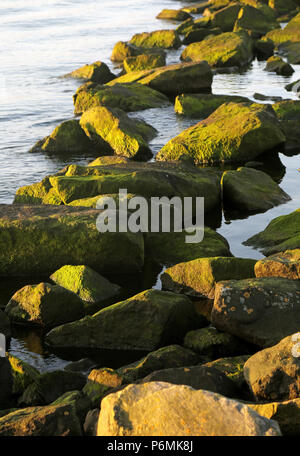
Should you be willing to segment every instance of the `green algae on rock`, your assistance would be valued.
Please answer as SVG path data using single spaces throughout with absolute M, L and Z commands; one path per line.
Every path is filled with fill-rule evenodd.
M 141 71 L 161 67 L 166 65 L 166 60 L 164 56 L 159 54 L 141 54 L 137 56 L 127 57 L 123 62 L 125 72 L 127 73 L 135 71 Z
M 180 47 L 181 43 L 179 36 L 175 30 L 156 30 L 158 31 L 138 33 L 134 35 L 131 39 L 129 43 L 135 46 L 143 48 L 157 48 L 172 49 L 176 49 Z
M 276 113 L 277 117 L 281 120 L 300 120 L 300 100 L 283 100 L 273 104 L 272 107 Z
M 163 9 L 156 17 L 157 19 L 161 19 L 177 21 L 184 21 L 192 17 L 191 16 L 189 13 L 188 13 L 182 10 L 168 9 Z
M 205 27 L 201 28 L 195 27 L 197 28 L 192 28 L 185 33 L 185 36 L 183 40 L 183 44 L 190 44 L 195 42 L 199 42 L 201 41 L 209 35 L 218 35 L 222 33 L 222 31 L 219 27 L 211 28 L 213 29 L 203 28 Z
M 246 383 L 244 378 L 243 369 L 245 362 L 249 359 L 250 355 L 241 355 L 243 356 L 226 357 L 217 359 L 213 361 L 206 363 L 205 366 L 214 367 L 224 373 L 229 379 L 233 381 L 240 390 L 245 389 Z
M 291 20 L 283 29 L 279 28 L 275 30 L 269 32 L 265 35 L 265 39 L 269 39 L 273 41 L 276 46 L 280 45 L 281 43 L 292 42 L 300 42 L 300 12 L 295 16 Z
M 158 55 L 160 55 L 165 58 L 165 51 L 159 48 L 150 48 L 149 50 L 144 48 L 140 48 L 132 45 L 126 42 L 119 41 L 115 45 L 112 52 L 111 59 L 112 61 L 117 62 L 123 62 L 126 58 L 140 55 L 141 54 L 147 54 L 148 52 L 152 54 L 154 53 Z
M 293 250 L 288 250 L 284 252 L 280 252 L 260 260 L 256 263 L 255 268 L 255 273 L 256 277 L 283 277 L 296 280 L 300 278 L 300 249 L 295 249 Z
M 248 98 L 240 96 L 223 95 L 205 94 L 194 94 L 184 93 L 177 96 L 175 100 L 175 112 L 182 115 L 193 118 L 205 118 L 212 114 L 214 111 L 224 103 L 233 102 L 247 102 L 251 101 Z
M 22 394 L 29 385 L 33 383 L 38 381 L 40 374 L 38 370 L 23 360 L 20 359 L 9 353 L 7 357 L 11 366 L 13 379 L 13 384 L 12 393 L 18 395 Z
M 274 72 L 278 75 L 289 76 L 293 74 L 295 70 L 292 68 L 290 64 L 285 62 L 281 57 L 277 56 L 273 56 L 268 59 L 266 64 L 265 71 Z
M 278 26 L 278 22 L 273 18 L 268 17 L 264 14 L 263 10 L 253 7 L 249 5 L 244 5 L 239 12 L 237 19 L 234 26 L 234 31 L 244 30 L 249 33 L 252 37 L 257 38 L 261 37 L 270 31 L 276 29 Z
M 232 3 L 224 8 L 220 9 L 208 16 L 210 25 L 213 27 L 220 27 L 223 32 L 229 32 L 233 31 L 234 25 L 235 24 L 242 6 L 241 4 L 237 3 Z
M 106 64 L 100 61 L 97 61 L 92 64 L 88 64 L 81 67 L 75 70 L 70 73 L 65 75 L 65 77 L 69 77 L 82 79 L 86 79 L 100 84 L 104 84 L 110 81 L 116 77 L 110 70 Z
M 271 107 L 265 105 L 253 103 L 234 103 L 232 102 L 223 104 L 206 119 L 191 127 L 185 130 L 176 137 L 170 140 L 157 154 L 156 160 L 176 160 L 185 155 L 191 156 L 196 163 L 239 162 L 251 160 L 255 158 L 260 154 L 271 149 L 285 142 L 285 137 L 280 128 L 279 122 L 276 118 L 275 114 Z

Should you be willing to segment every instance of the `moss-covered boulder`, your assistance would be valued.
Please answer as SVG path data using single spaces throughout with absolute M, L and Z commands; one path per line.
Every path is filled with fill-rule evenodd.
M 258 39 L 260 40 L 255 40 L 254 47 L 254 53 L 258 60 L 265 60 L 273 56 L 275 47 L 274 42 L 268 39 L 264 40 L 262 39 Z
M 192 43 L 185 48 L 181 55 L 181 59 L 185 61 L 193 61 L 206 60 L 211 67 L 234 67 L 232 66 L 242 67 L 248 64 L 253 59 L 253 44 L 251 39 L 246 32 L 240 31 L 242 32 L 228 32 L 216 36 L 208 37 L 202 41 L 197 43 Z
M 175 102 L 175 112 L 178 114 L 193 118 L 205 118 L 212 114 L 212 113 L 224 103 L 233 102 L 239 103 L 240 102 L 247 102 L 251 101 L 246 97 L 225 95 L 201 94 L 194 94 L 184 93 L 176 97 Z
M 112 108 L 119 108 L 127 112 L 160 107 L 164 105 L 168 104 L 168 100 L 163 94 L 144 85 L 136 83 L 124 84 L 117 84 L 111 87 L 106 85 L 100 85 L 92 83 L 87 83 L 79 88 L 73 97 L 75 114 L 81 114 L 91 108 L 102 106 L 106 106 Z
M 246 382 L 244 378 L 243 369 L 245 362 L 249 359 L 250 355 L 240 355 L 242 356 L 228 357 L 220 358 L 210 362 L 206 363 L 205 366 L 209 367 L 213 367 L 219 370 L 224 374 L 231 380 L 232 380 L 240 391 L 245 390 Z
M 270 31 L 276 29 L 278 26 L 278 22 L 273 18 L 268 17 L 264 14 L 262 10 L 256 8 L 249 5 L 244 5 L 239 12 L 234 27 L 234 31 L 244 30 L 249 33 L 252 37 L 257 38 L 261 37 Z
M 218 27 L 210 28 L 212 29 L 206 28 L 201 28 L 195 27 L 197 28 L 192 28 L 186 32 L 183 40 L 182 43 L 187 45 L 193 43 L 201 41 L 209 35 L 218 35 L 222 33 L 222 30 Z
M 295 347 L 297 353 L 297 344 L 299 337 L 294 337 L 293 332 L 289 336 L 284 338 L 276 345 L 258 352 L 249 358 L 244 367 L 244 375 L 256 401 L 281 401 L 293 399 L 299 397 L 300 389 L 300 360 L 299 355 L 295 357 Z
M 265 71 L 274 72 L 278 75 L 289 76 L 291 76 L 294 72 L 295 71 L 290 64 L 284 61 L 281 57 L 277 56 L 273 56 L 268 59 L 266 64 Z
M 179 263 L 172 267 L 165 270 L 161 277 L 162 285 L 164 289 L 179 293 L 184 293 L 192 296 L 214 298 L 215 286 L 217 282 L 222 280 L 250 278 L 254 276 L 254 270 L 255 260 L 232 257 L 213 257 L 209 258 L 198 258 L 192 261 L 184 263 Z
M 139 33 L 135 34 L 131 39 L 129 43 L 135 46 L 143 48 L 157 48 L 172 49 L 176 49 L 180 47 L 181 43 L 179 36 L 175 30 L 158 30 L 158 31 Z
M 226 208 L 237 209 L 249 212 L 256 212 L 265 211 L 273 207 L 286 202 L 291 199 L 273 180 L 269 175 L 259 170 L 247 167 L 241 167 L 236 170 L 229 170 L 224 172 L 222 177 L 221 184 L 223 199 L 223 203 Z
M 92 406 L 90 399 L 85 395 L 83 391 L 73 390 L 75 391 L 70 391 L 65 393 L 53 402 L 52 401 L 51 405 L 70 405 L 74 407 L 76 415 L 77 415 L 80 422 L 83 426 L 85 419 L 88 412 Z
M 126 349 L 152 351 L 165 344 L 180 342 L 186 332 L 197 324 L 197 317 L 193 305 L 187 297 L 152 289 L 142 292 L 131 298 L 101 310 L 92 316 L 88 316 L 76 322 L 60 326 L 48 333 L 46 337 L 47 344 L 51 346 L 62 347 L 99 348 L 106 349 Z
M 276 46 L 280 45 L 281 43 L 292 42 L 300 42 L 300 26 L 299 28 L 300 20 L 300 12 L 295 17 L 294 16 L 283 29 L 279 28 L 269 32 L 265 35 L 265 39 L 269 39 L 273 41 Z
M 26 388 L 31 384 L 38 381 L 40 374 L 38 370 L 26 362 L 8 353 L 8 359 L 11 366 L 13 379 L 13 386 L 12 393 L 18 395 L 23 394 Z
M 80 124 L 87 135 L 91 140 L 101 148 L 103 141 L 109 145 L 115 154 L 137 159 L 142 160 L 147 160 L 153 156 L 147 142 L 155 137 L 157 133 L 155 129 L 142 120 L 134 119 L 128 117 L 125 112 L 117 108 L 100 107 L 96 107 L 84 112 L 80 120 Z
M 231 32 L 238 17 L 239 13 L 241 9 L 241 4 L 233 2 L 227 6 L 214 12 L 208 16 L 210 21 L 210 24 L 214 27 L 220 27 L 223 32 Z
M 98 424 L 98 436 L 210 436 L 224 436 L 281 435 L 278 424 L 261 416 L 247 406 L 235 400 L 228 399 L 218 394 L 203 390 L 195 390 L 185 385 L 178 385 L 162 382 L 150 382 L 138 385 L 130 385 L 121 391 L 109 395 L 102 401 Z M 118 409 L 118 415 L 114 412 Z
M 294 250 L 289 250 L 275 254 L 260 260 L 256 263 L 255 268 L 255 273 L 256 277 L 284 277 L 290 279 L 296 280 L 300 279 L 300 249 L 296 249 Z
M 187 19 L 191 18 L 191 15 L 188 13 L 182 10 L 168 9 L 164 9 L 155 17 L 158 19 L 168 20 L 179 21 L 179 22 L 187 20 Z
M 279 52 L 285 56 L 290 64 L 299 64 L 300 62 L 300 42 L 287 42 L 280 44 L 278 47 Z
M 10 300 L 7 305 L 5 311 L 11 320 L 17 323 L 30 324 L 51 327 L 81 318 L 84 314 L 84 309 L 82 300 L 74 293 L 58 285 L 54 285 L 47 283 L 41 283 L 37 285 L 28 285 L 17 291 Z
M 269 0 L 268 4 L 275 12 L 277 16 L 279 16 L 289 12 L 295 10 L 297 5 L 297 0 L 296 1 L 292 0 Z
M 103 368 L 99 369 L 95 369 L 91 371 L 88 377 L 88 380 L 83 389 L 84 394 L 88 397 L 91 402 L 92 407 L 100 408 L 101 401 L 104 397 L 116 388 L 120 387 L 123 383 L 124 379 L 118 372 L 112 369 L 108 368 Z
M 88 166 L 101 166 L 114 165 L 124 163 L 129 163 L 130 161 L 127 157 L 119 156 L 101 156 L 99 157 L 98 157 L 94 160 L 90 162 L 89 162 Z
M 45 152 L 50 154 L 61 153 L 95 153 L 94 146 L 80 125 L 79 120 L 71 119 L 73 120 L 68 120 L 57 126 L 52 133 L 36 143 L 31 150 L 33 152 Z
M 116 76 L 113 74 L 105 63 L 100 61 L 97 61 L 91 64 L 87 64 L 73 71 L 64 77 L 69 77 L 89 80 L 101 84 L 105 84 L 115 78 Z
M 7 407 L 12 407 L 13 382 L 13 373 L 10 362 L 7 357 L 0 356 L 0 410 L 9 408 Z
M 73 292 L 80 297 L 83 302 L 99 304 L 117 295 L 120 291 L 120 287 L 117 285 L 110 282 L 105 278 L 89 267 L 84 265 L 72 266 L 74 265 L 66 265 L 53 273 L 49 278 L 58 285 Z
M 212 70 L 206 61 L 198 61 L 197 62 L 187 63 L 182 63 L 161 67 L 157 69 L 136 72 L 132 72 L 120 77 L 115 80 L 108 83 L 109 87 L 116 84 L 138 82 L 167 95 L 172 96 L 180 94 L 184 92 L 193 93 L 205 93 L 210 92 L 213 78 Z
M 7 338 L 11 337 L 11 331 L 10 322 L 8 317 L 0 308 L 0 333 L 5 335 L 4 336 Z
M 271 107 L 259 104 L 243 103 L 234 103 L 232 102 L 223 104 L 206 119 L 185 130 L 176 137 L 170 140 L 158 153 L 156 157 L 157 160 L 176 160 L 183 156 L 188 155 L 197 163 L 238 162 L 252 160 L 262 153 L 271 149 L 285 141 L 285 137 L 280 128 L 279 123 Z
M 112 61 L 117 62 L 123 62 L 125 58 L 137 56 L 141 54 L 144 54 L 149 53 L 154 54 L 152 53 L 158 54 L 165 58 L 165 51 L 159 48 L 150 48 L 149 50 L 144 48 L 140 48 L 132 45 L 126 42 L 119 41 L 115 45 L 112 52 L 111 59 Z
M 257 248 L 263 248 L 263 252 L 265 255 L 269 255 L 291 249 L 300 249 L 300 209 L 299 209 L 287 215 L 280 216 L 272 220 L 264 230 L 248 239 L 244 244 L 253 246 Z
M 144 245 L 142 233 L 115 233 L 109 232 L 101 233 L 97 230 L 96 221 L 99 214 L 98 210 L 77 207 L 49 206 L 0 205 L 0 274 L 4 276 L 15 275 L 49 274 L 66 264 L 79 264 L 84 263 L 100 272 L 135 271 L 140 270 L 144 261 Z
M 283 100 L 273 104 L 272 106 L 277 116 L 280 120 L 300 120 L 300 100 Z
M 263 278 L 247 279 L 236 281 L 219 282 L 216 287 L 214 304 L 211 316 L 213 325 L 221 331 L 227 332 L 253 344 L 263 347 L 267 347 L 273 345 L 282 339 L 282 338 L 299 330 L 300 320 L 299 314 L 300 302 L 300 286 L 298 281 L 275 277 L 261 277 Z
M 299 133 L 300 129 L 300 119 L 296 119 L 292 120 L 284 120 L 280 122 L 282 130 L 286 136 L 285 151 L 288 155 L 291 150 L 292 154 L 293 154 L 295 150 L 297 154 L 300 147 L 300 137 Z
M 123 64 L 124 66 L 124 70 L 128 73 L 134 71 L 141 71 L 161 67 L 166 65 L 166 60 L 164 56 L 159 54 L 142 54 L 135 57 L 128 57 L 124 60 Z

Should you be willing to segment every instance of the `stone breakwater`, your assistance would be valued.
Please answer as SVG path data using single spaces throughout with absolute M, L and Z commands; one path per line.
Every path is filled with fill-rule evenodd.
M 300 432 L 300 209 L 275 218 L 259 233 L 243 242 L 263 250 L 266 258 L 259 260 L 233 257 L 226 239 L 209 226 L 205 226 L 203 242 L 187 245 L 184 232 L 100 233 L 96 228 L 97 200 L 108 195 L 118 204 L 119 189 L 126 188 L 128 197 L 204 197 L 205 217 L 228 209 L 244 215 L 262 213 L 292 198 L 267 174 L 260 169 L 261 160 L 277 161 L 279 152 L 295 155 L 300 149 L 300 100 L 276 99 L 274 103 L 256 103 L 244 97 L 212 94 L 212 85 L 215 74 L 245 71 L 255 58 L 266 62 L 265 71 L 289 76 L 300 61 L 300 0 L 288 2 L 237 2 L 212 0 L 174 10 L 162 10 L 157 18 L 179 22 L 177 28 L 160 30 L 136 34 L 126 42 L 117 42 L 112 51 L 111 60 L 119 65 L 119 74 L 112 72 L 105 63 L 98 61 L 74 70 L 65 76 L 80 79 L 83 83 L 73 96 L 75 117 L 58 125 L 51 134 L 35 143 L 30 151 L 48 154 L 73 153 L 94 155 L 95 161 L 82 165 L 69 165 L 58 172 L 17 190 L 13 205 L 0 205 L 0 274 L 4 279 L 28 276 L 28 284 L 16 290 L 0 312 L 0 332 L 6 336 L 8 351 L 0 360 L 0 436 L 30 435 L 169 436 L 249 436 L 296 435 Z M 49 351 L 72 350 L 79 357 L 63 369 L 44 373 L 10 353 L 9 342 L 17 325 L 40 328 Z M 172 106 L 178 115 L 199 120 L 165 144 L 154 158 L 149 142 L 158 134 L 153 126 L 131 114 L 143 110 Z M 162 271 L 162 290 L 144 288 L 128 296 L 121 282 L 108 280 L 112 273 L 129 274 L 134 280 L 144 268 Z M 117 352 L 130 351 L 134 361 L 114 367 L 95 361 L 95 350 Z M 184 45 L 179 63 L 166 66 L 166 55 Z M 31 283 L 32 275 L 45 277 L 41 283 Z M 285 90 L 298 93 L 296 81 Z M 256 94 L 256 99 L 266 101 L 263 94 Z

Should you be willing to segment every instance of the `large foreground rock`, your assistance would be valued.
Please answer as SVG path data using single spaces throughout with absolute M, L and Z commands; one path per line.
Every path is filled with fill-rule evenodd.
M 197 317 L 193 305 L 187 297 L 181 296 L 168 292 L 164 292 L 152 289 L 140 293 L 128 299 L 101 310 L 92 316 L 88 316 L 78 321 L 58 327 L 48 333 L 45 340 L 50 346 L 112 349 L 121 350 L 139 350 L 152 351 L 163 345 L 180 342 L 186 332 L 197 324 Z
M 130 385 L 121 391 L 106 397 L 102 402 L 98 425 L 98 436 L 230 436 L 280 435 L 279 427 L 276 422 L 262 417 L 248 407 L 234 400 L 228 399 L 218 394 L 202 390 L 196 391 L 189 387 L 182 385 L 174 385 L 162 382 L 152 382 L 139 385 Z
M 266 258 L 260 260 L 256 263 L 255 268 L 255 273 L 256 277 L 283 277 L 296 280 L 300 279 L 300 249 L 295 249 L 293 250 L 289 250 L 272 255 Z
M 85 264 L 100 271 L 119 271 L 138 270 L 142 267 L 144 260 L 144 246 L 142 233 L 100 233 L 95 224 L 100 211 L 91 209 L 59 206 L 40 206 L 0 205 L 0 275 L 4 276 L 13 275 L 19 275 L 46 274 L 51 273 L 65 264 Z
M 212 312 L 212 324 L 218 329 L 229 333 L 261 347 L 268 347 L 278 342 L 283 338 L 299 330 L 300 324 L 300 286 L 297 281 L 281 278 L 264 277 L 264 278 L 249 279 L 238 281 L 219 282 L 216 287 L 214 306 Z
M 191 156 L 196 163 L 239 162 L 253 159 L 262 153 L 273 148 L 285 141 L 285 137 L 280 129 L 280 125 L 271 108 L 265 105 L 253 103 L 235 103 L 225 103 L 221 106 L 206 119 L 185 130 L 176 137 L 170 140 L 158 153 L 156 157 L 157 160 L 176 160 L 185 155 Z

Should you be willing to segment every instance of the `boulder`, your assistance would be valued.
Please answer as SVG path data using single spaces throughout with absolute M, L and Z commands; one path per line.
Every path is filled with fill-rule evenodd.
M 176 160 L 185 155 L 191 156 L 196 163 L 240 162 L 252 160 L 262 153 L 272 149 L 285 141 L 285 137 L 280 128 L 279 123 L 271 107 L 264 105 L 252 103 L 234 103 L 232 102 L 223 104 L 206 119 L 185 130 L 176 137 L 170 140 L 157 154 L 156 160 Z
M 283 120 L 279 123 L 281 123 L 281 128 L 285 135 L 287 139 L 286 140 L 284 153 L 288 155 L 289 155 L 290 151 L 291 151 L 293 155 L 295 150 L 297 154 L 300 146 L 300 119 L 297 119 L 293 120 Z
M 300 249 L 293 250 L 288 250 L 284 252 L 277 253 L 266 258 L 260 260 L 256 263 L 255 268 L 255 273 L 256 277 L 283 277 L 295 280 L 300 279 Z
M 234 27 L 234 31 L 244 30 L 249 33 L 252 37 L 257 38 L 261 37 L 270 31 L 276 29 L 278 26 L 278 22 L 273 18 L 267 17 L 263 12 L 263 11 L 250 5 L 244 5 L 240 10 L 235 23 Z
M 161 49 L 157 48 L 153 48 L 149 50 L 144 48 L 139 48 L 130 44 L 125 42 L 120 41 L 115 44 L 115 45 L 112 52 L 111 59 L 112 61 L 117 62 L 123 62 L 127 57 L 131 57 L 136 56 L 141 54 L 152 53 L 158 54 L 164 57 L 165 57 L 165 53 L 166 52 Z
M 5 313 L 0 309 L 0 333 L 4 335 L 6 338 L 10 338 L 11 336 L 11 330 L 10 323 L 9 319 Z
M 135 34 L 131 39 L 129 43 L 135 46 L 143 48 L 155 48 L 174 49 L 178 49 L 181 44 L 180 38 L 175 30 L 158 30 L 158 31 L 139 33 Z
M 98 146 L 100 151 L 104 141 L 108 145 L 116 155 L 120 155 L 141 160 L 146 160 L 152 157 L 152 153 L 147 142 L 155 137 L 157 133 L 155 129 L 142 120 L 129 118 L 125 112 L 117 108 L 99 107 L 95 107 L 84 112 L 80 120 L 80 124 L 84 131 L 94 144 Z M 105 152 L 103 155 L 107 155 Z
M 97 434 L 97 427 L 99 418 L 99 414 L 100 412 L 98 408 L 94 408 L 96 409 L 91 410 L 87 413 L 85 421 L 83 426 L 85 435 L 90 436 L 96 436 Z
M 273 104 L 272 106 L 277 116 L 280 120 L 300 120 L 300 100 L 284 100 Z
M 268 5 L 275 11 L 276 15 L 281 15 L 286 13 L 292 10 L 295 10 L 297 1 L 289 0 L 269 0 Z
M 290 64 L 299 64 L 300 62 L 300 42 L 287 42 L 280 44 L 278 47 L 278 51 L 284 55 L 286 56 L 287 60 Z
M 264 278 L 247 279 L 236 281 L 219 282 L 216 287 L 214 304 L 211 316 L 213 326 L 220 330 L 236 336 L 244 340 L 263 348 L 273 345 L 279 341 L 284 337 L 298 330 L 300 323 L 300 284 L 296 281 L 283 278 L 263 277 Z
M 266 68 L 265 66 L 265 71 L 274 72 L 278 75 L 289 76 L 291 76 L 294 72 L 295 71 L 290 64 L 285 62 L 281 57 L 277 56 L 271 56 L 267 61 Z
M 105 84 L 109 82 L 116 77 L 110 70 L 105 63 L 100 61 L 97 61 L 91 64 L 87 64 L 73 71 L 64 77 L 69 77 L 89 80 L 101 84 Z
M 51 405 L 70 405 L 74 407 L 77 416 L 82 426 L 85 420 L 85 419 L 88 412 L 91 408 L 91 403 L 89 399 L 82 391 L 75 390 L 71 391 L 65 393 L 53 402 L 52 401 Z
M 109 368 L 103 368 L 99 369 L 95 369 L 91 371 L 88 377 L 88 380 L 83 389 L 84 394 L 89 398 L 92 407 L 100 407 L 101 401 L 105 396 L 115 389 L 120 387 L 123 383 L 123 379 L 122 375 L 119 375 L 117 371 Z
M 242 6 L 238 3 L 232 3 L 224 8 L 220 9 L 208 16 L 210 20 L 210 24 L 215 27 L 220 27 L 223 32 L 231 32 L 238 17 Z
M 0 356 L 0 410 L 10 407 L 11 405 L 13 390 L 13 374 L 11 366 L 9 361 L 7 357 Z M 0 427 L 1 430 L 1 424 Z
M 195 42 L 199 42 L 201 41 L 208 36 L 217 35 L 221 34 L 222 30 L 218 27 L 212 28 L 213 29 L 203 28 L 205 27 L 201 28 L 196 27 L 195 29 L 193 28 L 187 31 L 182 42 L 184 43 L 182 44 L 190 44 Z
M 9 353 L 7 357 L 9 362 L 11 366 L 12 375 L 13 379 L 13 386 L 12 390 L 13 394 L 19 395 L 23 393 L 28 386 L 33 383 L 38 381 L 40 374 L 38 370 L 26 362 L 14 356 Z
M 181 54 L 181 59 L 185 61 L 193 61 L 206 60 L 211 67 L 242 67 L 250 63 L 253 58 L 253 44 L 251 39 L 247 33 L 242 31 L 243 32 L 227 32 L 216 36 L 208 37 L 200 42 L 188 45 Z
M 277 205 L 285 203 L 291 199 L 274 181 L 269 175 L 259 170 L 247 167 L 241 167 L 236 170 L 229 170 L 224 172 L 222 177 L 221 184 L 223 199 L 223 203 L 226 208 L 236 209 L 249 212 L 260 212 L 265 211 Z
M 200 258 L 187 262 L 177 264 L 174 266 L 165 270 L 161 277 L 162 285 L 163 289 L 198 297 L 203 297 L 214 298 L 216 283 L 222 280 L 251 278 L 255 276 L 254 271 L 254 267 L 256 260 L 231 257 L 211 257 L 207 258 Z
M 188 13 L 182 10 L 168 9 L 163 9 L 156 17 L 157 19 L 170 20 L 177 21 L 181 22 L 191 18 L 191 15 Z
M 300 391 L 300 359 L 298 353 L 296 357 L 293 349 L 297 348 L 299 337 L 298 332 L 295 339 L 292 334 L 283 339 L 276 345 L 258 352 L 249 358 L 244 367 L 244 376 L 249 386 L 256 401 L 283 401 L 298 398 Z
M 253 236 L 243 243 L 246 245 L 250 245 L 256 248 L 263 248 L 262 252 L 266 255 L 269 255 L 287 250 L 300 248 L 300 209 L 297 210 L 289 214 L 280 216 L 273 219 L 263 231 Z
M 204 119 L 210 115 L 218 108 L 224 103 L 234 102 L 238 103 L 243 102 L 249 102 L 250 100 L 245 97 L 237 96 L 224 95 L 202 94 L 192 94 L 184 93 L 177 96 L 175 100 L 175 112 L 182 115 L 193 118 L 197 118 Z
M 227 376 L 236 386 L 239 390 L 245 394 L 248 394 L 245 390 L 247 386 L 246 382 L 244 378 L 243 369 L 245 363 L 250 357 L 250 355 L 244 355 L 240 356 L 220 358 L 209 362 L 202 366 L 209 367 L 213 367 L 217 369 Z
M 74 293 L 58 285 L 54 285 L 47 283 L 41 283 L 36 285 L 28 285 L 17 291 L 12 297 L 8 303 L 5 310 L 10 319 L 16 323 L 39 325 L 47 327 L 52 327 L 82 318 L 84 314 L 84 309 L 82 300 Z
M 286 85 L 285 88 L 286 90 L 290 92 L 299 93 L 300 91 L 300 79 L 298 80 Z
M 280 45 L 281 43 L 292 42 L 300 42 L 300 26 L 299 28 L 300 20 L 300 12 L 294 17 L 293 17 L 283 29 L 279 28 L 269 32 L 265 35 L 265 39 L 269 39 L 273 41 L 276 46 Z M 271 1 L 277 1 L 273 0 Z
M 177 385 L 161 382 L 151 382 L 138 385 L 130 385 L 121 391 L 109 395 L 102 401 L 98 424 L 97 436 L 216 436 L 280 435 L 280 430 L 277 423 L 260 416 L 246 405 L 212 392 L 201 390 L 196 391 L 186 385 Z
M 50 277 L 53 282 L 62 287 L 75 293 L 79 296 L 82 301 L 89 303 L 96 304 L 105 303 L 105 301 L 118 295 L 120 291 L 120 287 L 117 285 L 110 282 L 105 278 L 89 267 L 84 265 L 72 266 L 74 265 L 66 265 L 53 273 Z
M 264 40 L 263 39 L 259 39 L 255 41 L 254 46 L 254 52 L 258 60 L 265 60 L 273 56 L 275 47 L 273 41 L 272 41 L 268 39 Z
M 78 321 L 58 327 L 48 333 L 46 337 L 47 344 L 51 346 L 112 349 L 121 350 L 137 350 L 152 351 L 163 345 L 180 342 L 187 331 L 197 325 L 197 317 L 193 305 L 187 297 L 168 292 L 164 292 L 152 289 L 144 291 L 128 299 L 101 310 L 92 316 L 88 316 Z
M 79 264 L 83 263 L 101 272 L 124 272 L 141 270 L 144 260 L 144 241 L 141 233 L 115 233 L 111 232 L 101 233 L 97 230 L 96 221 L 99 214 L 98 210 L 75 207 L 49 206 L 0 205 L 0 274 L 4 276 L 13 276 L 41 274 L 49 274 L 66 264 Z
M 128 57 L 123 61 L 124 69 L 127 73 L 134 71 L 140 71 L 152 69 L 164 66 L 166 65 L 166 61 L 165 56 L 158 54 L 142 54 L 137 56 Z
M 117 84 L 111 87 L 106 85 L 101 85 L 93 83 L 87 83 L 80 87 L 79 88 L 73 98 L 75 108 L 74 111 L 76 115 L 81 114 L 89 109 L 101 106 L 106 106 L 109 108 L 118 108 L 128 112 L 137 111 L 145 109 L 156 108 L 168 104 L 168 99 L 163 94 L 144 85 L 136 83 L 124 84 Z

